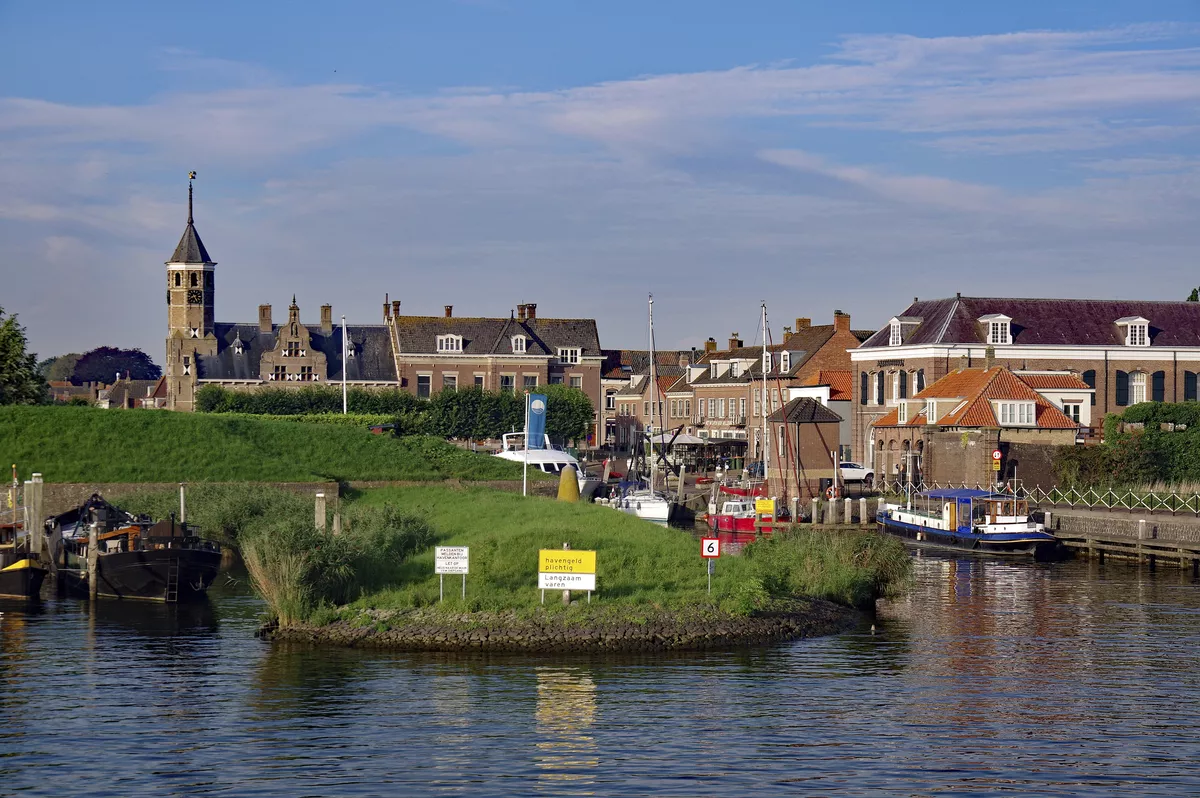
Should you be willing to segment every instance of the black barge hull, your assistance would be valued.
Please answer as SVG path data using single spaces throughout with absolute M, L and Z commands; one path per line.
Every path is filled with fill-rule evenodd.
M 171 603 L 193 601 L 203 598 L 217 574 L 221 557 L 220 551 L 177 548 L 164 548 L 99 554 L 97 570 L 97 593 L 98 597 L 160 601 Z M 85 570 L 59 570 L 59 589 L 67 595 L 78 598 L 88 598 L 88 578 Z
M 13 598 L 38 598 L 47 571 L 40 568 L 20 568 L 22 569 L 0 571 L 0 597 Z

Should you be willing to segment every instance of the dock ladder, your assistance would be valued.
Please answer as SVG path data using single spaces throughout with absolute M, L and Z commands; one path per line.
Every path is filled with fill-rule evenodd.
M 172 557 L 168 562 L 166 588 L 164 599 L 168 603 L 178 603 L 179 575 L 180 571 L 178 557 Z

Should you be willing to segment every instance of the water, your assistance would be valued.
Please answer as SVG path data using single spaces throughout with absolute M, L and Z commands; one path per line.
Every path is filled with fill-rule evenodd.
M 876 628 L 783 646 L 714 654 L 599 659 L 413 655 L 266 645 L 252 638 L 262 606 L 239 585 L 218 587 L 208 608 L 101 603 L 93 616 L 81 602 L 52 602 L 33 612 L 12 601 L 0 605 L 0 794 L 99 796 L 570 795 L 992 795 L 1178 795 L 1199 793 L 1200 585 L 1175 569 L 1154 573 L 1124 565 L 1007 563 L 926 555 L 916 561 L 917 582 L 910 597 L 882 608 Z

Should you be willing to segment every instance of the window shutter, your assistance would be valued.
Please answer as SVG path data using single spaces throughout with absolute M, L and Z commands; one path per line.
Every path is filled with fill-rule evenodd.
M 919 368 L 916 374 L 916 389 L 915 393 L 919 393 L 924 390 L 925 386 L 924 370 Z
M 1083 372 L 1082 377 L 1083 382 L 1093 389 L 1096 387 L 1096 374 L 1095 370 L 1088 370 Z M 1096 396 L 1094 390 L 1093 391 L 1090 402 L 1092 406 L 1096 406 Z
M 1127 372 L 1117 370 L 1116 374 L 1115 395 L 1115 404 L 1121 407 L 1128 406 L 1129 402 L 1129 376 Z
M 1165 402 L 1165 371 L 1157 371 L 1152 374 L 1152 390 L 1151 397 L 1154 402 Z
M 1196 401 L 1198 397 L 1197 394 L 1197 374 L 1194 372 L 1185 372 L 1185 386 L 1184 397 L 1185 401 Z
M 876 373 L 876 404 L 881 405 L 885 402 L 884 396 L 885 390 L 885 373 L 881 371 Z
M 907 398 L 908 376 L 907 372 L 902 370 L 899 373 L 899 398 Z
M 869 400 L 869 377 L 867 372 L 862 372 L 860 376 L 860 404 L 867 405 Z M 1194 386 L 1194 374 L 1193 377 L 1193 388 Z

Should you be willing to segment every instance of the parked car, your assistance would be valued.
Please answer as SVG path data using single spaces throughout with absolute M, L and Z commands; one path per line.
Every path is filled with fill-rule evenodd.
M 840 465 L 840 472 L 843 483 L 847 484 L 852 483 L 859 483 L 864 487 L 869 488 L 873 485 L 874 475 L 872 470 L 860 464 L 852 462 L 842 462 Z

